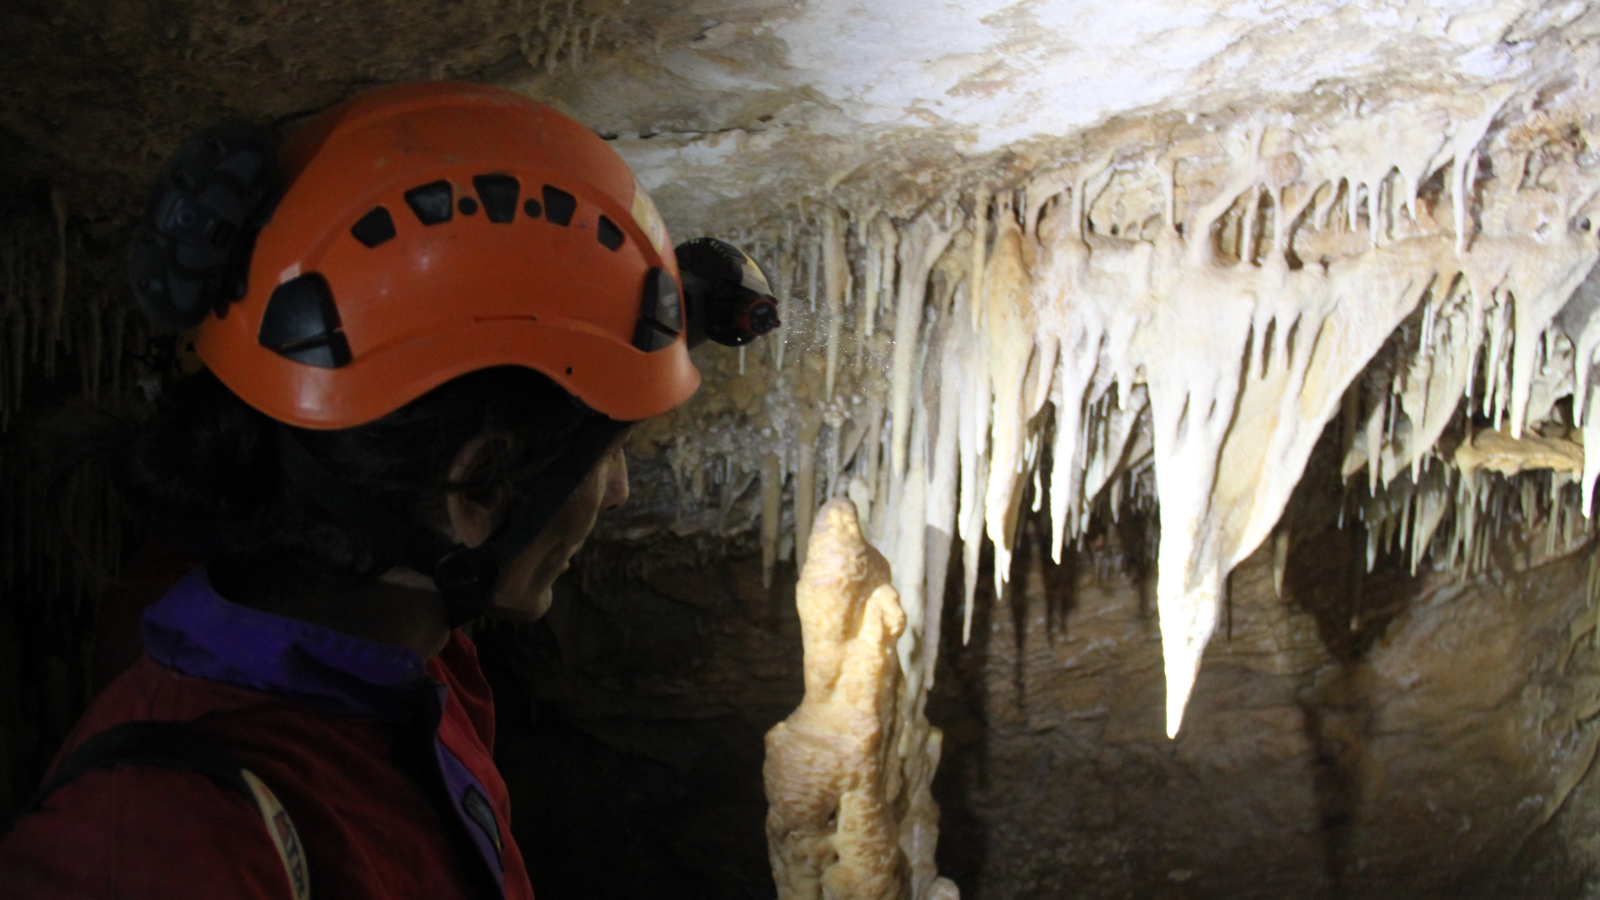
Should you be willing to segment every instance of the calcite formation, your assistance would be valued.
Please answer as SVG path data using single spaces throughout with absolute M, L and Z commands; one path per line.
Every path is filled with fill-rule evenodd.
M 1600 220 L 1587 83 L 1562 82 L 1536 94 L 1401 91 L 1354 99 L 1355 116 L 1254 113 L 1222 127 L 1196 124 L 1130 131 L 1127 145 L 1046 168 L 1005 189 L 989 184 L 929 201 L 904 218 L 889 215 L 877 194 L 838 191 L 774 230 L 753 229 L 746 237 L 775 268 L 789 317 L 768 351 L 743 361 L 767 389 L 752 405 L 767 462 L 760 482 L 768 511 L 793 503 L 793 526 L 763 523 L 768 559 L 802 554 L 814 507 L 828 497 L 849 496 L 863 506 L 866 535 L 889 556 L 908 623 L 898 650 L 909 685 L 928 679 L 955 537 L 961 538 L 969 621 L 981 543 L 993 545 L 995 594 L 1004 593 L 1023 504 L 1049 511 L 1056 559 L 1100 515 L 1114 516 L 1129 502 L 1160 507 L 1158 600 L 1167 682 L 1167 733 L 1176 735 L 1205 648 L 1217 626 L 1227 573 L 1270 538 L 1324 428 L 1337 422 L 1347 477 L 1371 498 L 1351 510 L 1367 521 L 1373 549 L 1402 543 L 1416 566 L 1431 550 L 1442 564 L 1473 570 L 1494 517 L 1481 516 L 1504 479 L 1474 478 L 1455 467 L 1461 435 L 1493 428 L 1518 441 L 1534 428 L 1600 437 L 1593 378 L 1600 328 L 1585 281 L 1600 255 L 1593 222 Z M 1575 463 L 1568 454 L 1558 466 L 1528 461 L 1519 470 L 1555 470 L 1523 520 L 1556 519 L 1551 546 L 1571 547 L 1583 536 L 1599 462 Z M 744 451 L 715 437 L 674 460 L 688 470 L 720 457 L 731 469 Z
M 953 900 L 958 895 L 952 882 L 937 877 L 933 864 L 938 812 L 928 791 L 941 736 L 928 726 L 915 694 L 906 695 L 895 648 L 906 623 L 886 558 L 864 540 L 852 502 L 835 499 L 820 510 L 796 593 L 804 646 L 805 696 L 799 708 L 767 734 L 764 782 L 770 806 L 766 828 L 774 877 L 781 900 L 913 900 Z M 932 747 L 932 758 L 924 758 L 923 747 Z

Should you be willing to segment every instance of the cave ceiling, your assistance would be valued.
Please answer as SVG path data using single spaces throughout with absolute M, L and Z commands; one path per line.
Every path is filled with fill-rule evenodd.
M 1057 159 L 1130 151 L 1213 131 L 1243 116 L 1269 117 L 1274 125 L 1310 130 L 1350 118 L 1398 93 L 1456 97 L 1549 90 L 1562 74 L 1587 70 L 1600 14 L 1584 2 L 1159 2 L 906 2 L 902 0 L 687 2 L 619 0 L 339 3 L 266 0 L 60 3 L 12 0 L 0 38 L 0 71 L 9 97 L 0 112 L 0 179 L 62 186 L 71 211 L 90 220 L 126 221 L 151 174 L 187 133 L 218 118 L 291 121 L 375 84 L 413 78 L 460 77 L 502 83 L 555 103 L 616 142 L 681 234 L 783 212 L 801 199 L 839 190 L 878 194 L 889 208 L 907 214 L 938 193 L 988 180 L 1001 184 Z

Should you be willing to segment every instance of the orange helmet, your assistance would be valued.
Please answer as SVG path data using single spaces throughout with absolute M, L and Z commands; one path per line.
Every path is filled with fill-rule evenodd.
M 378 89 L 316 116 L 286 143 L 274 168 L 272 141 L 243 126 L 218 126 L 185 145 L 165 170 L 130 257 L 138 302 L 158 329 L 199 328 L 194 347 L 201 361 L 244 402 L 283 424 L 312 429 L 348 429 L 383 417 L 446 381 L 489 366 L 517 365 L 540 371 L 598 413 L 578 428 L 559 457 L 513 502 L 495 533 L 479 547 L 447 546 L 435 531 L 408 522 L 333 476 L 286 427 L 277 428 L 279 455 L 287 478 L 339 521 L 401 549 L 411 567 L 434 578 L 456 624 L 482 612 L 502 565 L 530 543 L 628 422 L 663 413 L 686 400 L 700 384 L 687 347 L 703 338 L 739 346 L 778 326 L 776 302 L 756 262 L 732 246 L 706 237 L 681 247 L 684 275 L 653 203 L 619 156 L 605 142 L 568 117 L 509 91 L 462 83 L 418 83 Z M 261 215 L 277 179 L 282 193 L 264 224 Z
M 380 418 L 454 376 L 511 363 L 541 371 L 593 409 L 619 421 L 639 420 L 672 409 L 694 393 L 700 378 L 688 355 L 677 264 L 659 213 L 624 161 L 601 139 L 562 113 L 509 91 L 474 84 L 437 82 L 383 87 L 320 114 L 289 139 L 280 156 L 281 198 L 254 242 L 243 296 L 202 319 L 195 347 L 202 361 L 244 401 L 279 421 L 316 430 L 352 427 Z

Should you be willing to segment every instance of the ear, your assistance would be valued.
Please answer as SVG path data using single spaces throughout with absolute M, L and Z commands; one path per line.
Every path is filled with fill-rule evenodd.
M 497 506 L 486 505 L 470 499 L 455 490 L 446 494 L 446 511 L 450 529 L 450 538 L 468 547 L 476 547 L 484 543 L 494 531 L 498 510 Z M 452 482 L 459 481 L 470 472 L 490 441 L 489 436 L 478 436 L 462 446 L 451 466 L 449 478 Z

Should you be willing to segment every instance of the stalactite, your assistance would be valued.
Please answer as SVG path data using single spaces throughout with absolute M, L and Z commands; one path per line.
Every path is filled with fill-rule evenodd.
M 845 301 L 850 289 L 850 277 L 845 240 L 846 225 L 842 214 L 836 209 L 830 208 L 824 212 L 824 234 L 822 250 L 827 302 L 826 374 L 824 398 L 833 398 L 839 357 L 839 345 L 843 322 Z
M 883 304 L 883 295 L 888 284 L 892 283 L 894 276 L 894 262 L 898 240 L 898 235 L 889 216 L 877 211 L 870 219 L 866 228 L 862 229 L 866 246 L 864 289 L 861 301 L 859 331 L 863 341 L 874 335 L 878 313 Z
M 998 597 L 1007 579 L 1016 524 L 1013 499 L 1025 473 L 1022 463 L 1023 433 L 1026 423 L 1023 413 L 1023 389 L 1034 340 L 1031 307 L 1033 279 L 1023 236 L 1011 197 L 1003 196 L 996 203 L 996 232 L 993 251 L 983 276 L 985 305 L 981 320 L 989 348 L 989 379 L 993 393 L 992 432 L 988 489 L 984 499 L 986 532 L 995 548 L 995 590 Z
M 142 328 L 129 326 L 125 307 L 131 303 L 120 289 L 125 275 L 121 260 L 83 259 L 80 239 L 60 188 L 39 198 L 11 197 L 11 210 L 0 218 L 0 500 L 0 532 L 12 536 L 0 558 L 0 589 L 44 603 L 68 601 L 70 611 L 103 588 L 103 576 L 116 570 L 122 552 L 124 511 L 111 491 L 105 473 L 91 467 L 64 484 L 60 493 L 47 495 L 32 457 L 25 451 L 18 426 L 47 416 L 55 405 L 74 395 L 92 399 L 119 397 L 144 336 Z
M 822 424 L 821 411 L 813 407 L 802 411 L 795 449 L 797 457 L 794 494 L 795 540 L 798 567 L 803 568 L 805 561 L 805 548 L 809 537 L 816 504 L 815 497 L 816 483 L 815 474 L 816 450 Z
M 989 240 L 988 223 L 990 212 L 991 195 L 988 189 L 982 188 L 977 191 L 974 197 L 972 219 L 974 236 L 970 267 L 969 293 L 971 298 L 970 313 L 972 325 L 975 329 L 979 324 L 982 312 L 985 307 L 985 290 L 984 275 L 987 265 L 986 257 Z
M 915 366 L 919 350 L 918 339 L 921 331 L 925 292 L 929 274 L 955 233 L 940 220 L 941 214 L 925 210 L 901 235 L 898 244 L 898 277 L 895 294 L 895 325 L 891 380 L 890 420 L 891 424 L 891 471 L 897 477 L 906 470 L 907 444 L 911 434 L 910 419 L 913 386 L 920 384 L 920 372 Z
M 1507 177 L 1531 151 L 1512 135 L 1516 107 L 1491 94 L 1449 97 L 1431 106 L 1365 97 L 1348 119 L 1287 127 L 1263 116 L 1191 138 L 1083 152 L 1009 186 L 991 172 L 953 172 L 951 194 L 912 205 L 903 197 L 844 179 L 751 236 L 786 308 L 785 325 L 749 368 L 771 380 L 761 458 L 742 461 L 761 481 L 763 569 L 768 579 L 788 540 L 803 556 L 818 493 L 854 499 L 865 530 L 889 559 L 909 619 L 901 654 L 908 686 L 930 683 L 944 585 L 959 536 L 964 574 L 963 639 L 969 638 L 983 541 L 993 545 L 996 596 L 1006 587 L 1021 501 L 1032 481 L 1034 503 L 1051 517 L 1051 552 L 1058 561 L 1100 516 L 1138 502 L 1160 508 L 1156 592 L 1167 672 L 1167 730 L 1176 734 L 1233 566 L 1271 539 L 1275 588 L 1282 590 L 1291 533 L 1280 518 L 1324 428 L 1338 416 L 1338 454 L 1350 499 L 1346 523 L 1366 529 L 1365 565 L 1392 551 L 1410 567 L 1482 567 L 1502 511 L 1540 523 L 1550 553 L 1587 531 L 1568 506 L 1592 513 L 1600 456 L 1577 451 L 1599 446 L 1600 283 L 1582 287 L 1600 254 L 1591 223 L 1596 178 L 1557 137 L 1546 182 L 1526 188 Z M 1532 494 L 1508 485 L 1543 478 Z

